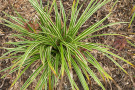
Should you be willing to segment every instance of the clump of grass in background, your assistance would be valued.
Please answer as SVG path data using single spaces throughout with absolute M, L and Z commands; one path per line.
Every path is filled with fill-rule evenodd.
M 90 64 L 94 66 L 100 73 L 103 79 L 106 77 L 108 81 L 109 80 L 113 80 L 110 75 L 108 75 L 100 65 L 98 62 L 90 52 L 90 51 L 95 50 L 99 51 L 100 52 L 109 58 L 115 64 L 126 73 L 128 73 L 111 57 L 113 56 L 133 66 L 135 66 L 134 65 L 126 60 L 115 54 L 109 51 L 110 46 L 109 48 L 108 46 L 96 43 L 86 42 L 88 43 L 81 41 L 83 40 L 93 33 L 109 26 L 110 26 L 122 23 L 122 22 L 111 23 L 100 27 L 99 26 L 103 22 L 111 15 L 109 14 L 101 20 L 90 26 L 85 30 L 78 35 L 77 35 L 79 30 L 84 23 L 99 9 L 106 4 L 112 0 L 91 0 L 88 5 L 87 7 L 81 15 L 80 17 L 77 16 L 81 13 L 78 12 L 81 10 L 82 6 L 78 8 L 78 6 L 79 0 L 73 2 L 71 14 L 70 24 L 68 26 L 67 23 L 67 17 L 61 0 L 59 0 L 60 6 L 60 12 L 58 9 L 56 2 L 56 0 L 54 0 L 50 8 L 49 7 L 49 0 L 47 6 L 44 10 L 44 7 L 35 0 L 29 0 L 29 1 L 33 6 L 37 12 L 38 14 L 39 19 L 37 23 L 26 20 L 23 18 L 17 13 L 19 17 L 15 17 L 7 15 L 8 16 L 12 19 L 18 23 L 19 24 L 15 24 L 7 20 L 3 19 L 7 24 L 3 24 L 19 32 L 21 33 L 14 36 L 16 36 L 22 40 L 23 41 L 17 42 L 9 42 L 6 44 L 11 44 L 17 46 L 14 48 L 4 48 L 8 50 L 9 51 L 2 55 L 0 59 L 9 58 L 13 58 L 13 65 L 0 71 L 1 72 L 10 69 L 10 72 L 6 74 L 1 78 L 3 78 L 9 74 L 14 73 L 12 72 L 18 71 L 17 77 L 14 81 L 11 86 L 12 87 L 21 76 L 29 67 L 33 65 L 37 65 L 38 66 L 35 71 L 31 74 L 24 84 L 22 85 L 21 90 L 25 90 L 33 81 L 37 76 L 41 76 L 40 77 L 37 84 L 35 87 L 36 90 L 48 89 L 51 90 L 57 87 L 58 80 L 62 82 L 64 76 L 67 75 L 73 90 L 78 89 L 76 90 L 80 90 L 74 80 L 72 71 L 73 69 L 76 73 L 84 89 L 85 90 L 89 90 L 88 84 L 86 81 L 90 82 L 90 78 L 89 75 L 101 86 L 103 90 L 105 90 L 104 86 L 102 84 L 95 74 L 88 65 Z M 52 21 L 50 14 L 52 9 L 54 9 L 55 15 L 55 22 Z M 97 35 L 89 37 L 89 38 L 97 36 L 108 35 L 106 34 L 100 34 L 102 35 Z M 26 40 L 25 36 L 30 38 Z M 18 53 L 23 53 L 20 55 L 18 57 Z M 42 1 L 39 2 L 42 3 Z M 84 76 L 85 74 L 86 78 Z

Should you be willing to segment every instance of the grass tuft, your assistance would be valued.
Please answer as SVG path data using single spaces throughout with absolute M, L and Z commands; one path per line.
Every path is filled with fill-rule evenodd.
M 12 87 L 17 81 L 26 71 L 30 66 L 37 65 L 36 69 L 29 77 L 25 82 L 20 89 L 25 90 L 33 81 L 38 76 L 40 77 L 35 88 L 40 90 L 44 89 L 47 90 L 47 89 L 51 90 L 57 88 L 57 84 L 60 80 L 62 85 L 63 76 L 67 75 L 73 90 L 79 89 L 73 78 L 73 70 L 75 71 L 84 89 L 84 90 L 88 90 L 91 88 L 88 86 L 87 79 L 90 85 L 91 81 L 90 76 L 94 79 L 97 84 L 101 86 L 103 90 L 106 90 L 98 78 L 89 66 L 89 64 L 93 65 L 100 73 L 103 79 L 107 78 L 109 80 L 113 80 L 109 74 L 107 74 L 99 63 L 90 52 L 92 50 L 96 50 L 102 53 L 112 61 L 116 65 L 126 73 L 127 73 L 112 57 L 112 56 L 117 58 L 133 66 L 133 64 L 119 56 L 109 51 L 109 46 L 104 45 L 90 42 L 88 43 L 82 41 L 83 39 L 106 35 L 112 35 L 110 34 L 104 34 L 89 36 L 93 33 L 109 26 L 124 23 L 122 22 L 111 23 L 103 26 L 99 26 L 110 16 L 110 12 L 108 15 L 98 22 L 89 27 L 78 35 L 77 34 L 79 30 L 86 21 L 99 9 L 106 4 L 112 0 L 91 0 L 83 13 L 78 18 L 79 11 L 81 10 L 82 6 L 79 9 L 78 6 L 79 0 L 74 0 L 71 9 L 71 17 L 69 25 L 67 25 L 67 17 L 61 0 L 59 0 L 60 10 L 57 6 L 56 0 L 53 0 L 51 7 L 49 7 L 49 0 L 47 6 L 43 7 L 42 0 L 40 0 L 40 5 L 37 0 L 29 0 L 29 1 L 38 13 L 38 18 L 37 22 L 30 21 L 23 18 L 17 12 L 18 17 L 11 16 L 5 13 L 9 17 L 13 20 L 19 24 L 15 24 L 7 20 L 3 19 L 7 24 L 3 24 L 19 32 L 20 34 L 14 36 L 19 38 L 23 41 L 17 42 L 7 42 L 7 44 L 11 44 L 17 46 L 14 48 L 3 48 L 9 51 L 4 54 L 0 57 L 0 59 L 14 58 L 13 65 L 4 69 L 0 71 L 1 72 L 8 70 L 10 70 L 10 72 L 3 76 L 3 78 L 9 74 L 18 71 L 17 77 L 14 81 L 11 86 Z M 52 22 L 51 13 L 53 9 L 55 13 L 55 23 L 53 20 Z M 22 53 L 22 54 L 18 56 L 18 53 Z M 119 35 L 117 34 L 111 34 L 114 35 Z

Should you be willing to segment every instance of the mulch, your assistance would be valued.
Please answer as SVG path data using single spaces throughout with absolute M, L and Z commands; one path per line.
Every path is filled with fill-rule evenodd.
M 90 66 L 90 68 L 94 71 L 106 88 L 106 90 L 118 90 L 118 88 L 122 90 L 135 90 L 135 69 L 131 67 L 131 66 L 116 58 L 114 58 L 128 73 L 129 75 L 126 74 L 121 70 L 112 62 L 106 57 L 100 53 L 95 51 L 90 52 L 92 53 L 99 62 L 106 72 L 108 72 L 110 76 L 114 79 L 115 83 L 112 81 L 103 81 L 99 73 L 94 67 Z M 97 37 L 84 40 L 86 42 L 90 42 L 106 44 L 118 49 L 118 51 L 111 50 L 114 52 L 114 53 L 122 57 L 131 62 L 135 65 L 135 47 L 132 46 L 125 41 L 126 38 L 122 38 L 118 36 L 102 36 L 98 37 Z M 16 16 L 14 9 L 18 11 L 23 17 L 29 20 L 32 20 L 37 18 L 36 12 L 35 11 L 27 0 L 0 0 L 0 18 L 4 18 L 9 20 L 12 21 L 11 19 L 6 17 L 2 11 L 4 11 L 9 14 L 12 15 Z M 135 0 L 119 0 L 118 2 L 112 11 L 112 13 L 110 17 L 101 25 L 103 25 L 114 22 L 130 22 L 132 16 L 131 13 L 132 9 L 135 4 Z M 130 28 L 128 28 L 128 23 L 116 25 L 114 26 L 108 27 L 102 30 L 95 33 L 93 33 L 93 35 L 97 34 L 110 33 L 116 33 L 128 36 L 130 41 L 134 43 L 135 33 L 135 20 L 134 20 Z M 112 1 L 97 11 L 81 28 L 79 32 L 81 33 L 84 30 L 91 25 L 100 20 L 108 14 L 112 6 L 116 0 L 110 0 Z M 14 47 L 9 45 L 4 44 L 5 42 L 12 41 L 20 41 L 16 38 L 9 38 L 10 35 L 16 32 L 10 28 L 7 27 L 1 24 L 0 25 L 0 47 Z M 3 79 L 0 78 L 0 90 L 9 90 L 9 88 L 16 76 L 16 72 Z M 32 72 L 30 68 L 17 82 L 11 89 L 12 90 L 19 90 L 19 88 L 29 76 Z M 71 8 L 73 0 L 62 0 L 67 14 L 70 15 Z M 4 60 L 0 60 L 0 70 L 4 69 L 12 64 L 10 59 L 6 59 Z M 63 82 L 63 90 L 71 90 L 71 87 L 68 80 L 66 76 L 65 75 Z M 92 83 L 91 85 L 91 89 L 94 90 L 101 90 L 101 87 L 97 85 L 93 79 L 91 78 Z M 84 90 L 83 89 L 80 83 L 76 74 L 74 74 L 74 78 L 78 85 L 80 90 Z M 86 0 L 82 9 L 80 12 L 80 16 L 88 4 L 90 0 Z M 28 90 L 33 90 L 37 81 L 36 79 L 28 88 Z M 5 54 L 6 50 L 0 49 L 0 57 L 4 52 Z M 43 5 L 46 5 L 46 0 L 43 0 Z M 0 73 L 0 77 L 6 73 L 7 71 L 3 73 Z M 83 1 L 84 0 L 80 0 L 79 6 L 80 5 L 81 5 Z M 0 20 L 0 23 L 2 23 L 2 20 Z

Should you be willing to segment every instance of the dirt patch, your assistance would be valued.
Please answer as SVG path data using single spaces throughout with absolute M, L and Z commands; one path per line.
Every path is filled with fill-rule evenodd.
M 113 81 L 108 82 L 104 82 L 100 76 L 99 72 L 91 66 L 90 66 L 96 74 L 101 80 L 107 90 L 117 90 L 119 86 L 122 90 L 134 90 L 135 88 L 135 79 L 132 77 L 135 76 L 135 69 L 134 69 L 129 65 L 120 60 L 116 59 L 115 60 L 127 71 L 129 75 L 126 74 L 115 65 L 106 57 L 104 57 L 101 53 L 94 51 L 93 50 L 93 55 L 94 55 L 105 70 L 107 72 L 110 74 L 116 83 L 112 82 Z M 13 7 L 25 18 L 29 20 L 32 20 L 37 18 L 35 10 L 32 7 L 28 1 L 29 0 L 0 0 L 0 17 L 10 20 L 12 19 L 7 18 L 2 11 L 4 11 L 9 14 L 12 15 L 16 16 L 16 14 L 13 8 Z M 119 0 L 112 12 L 112 15 L 101 25 L 104 25 L 113 22 L 128 22 L 130 21 L 132 16 L 130 14 L 134 4 L 135 0 Z M 106 28 L 98 32 L 97 32 L 93 34 L 113 33 L 119 33 L 133 38 L 135 35 L 129 33 L 135 33 L 135 20 L 134 20 L 130 28 L 128 28 L 128 24 L 120 24 L 115 26 L 109 27 Z M 99 10 L 85 23 L 80 30 L 80 32 L 81 32 L 88 27 L 96 22 L 97 22 L 107 15 L 115 1 L 116 0 L 112 0 L 112 1 L 103 7 Z M 9 37 L 12 33 L 16 33 L 15 31 L 5 26 L 1 25 L 0 26 L 0 47 L 14 47 L 12 46 L 6 45 L 3 43 L 10 41 L 18 41 L 18 39 L 14 38 L 9 38 Z M 131 62 L 135 65 L 135 48 L 128 44 L 126 44 L 126 48 L 125 46 L 121 51 L 112 51 L 122 57 Z M 116 38 L 117 37 L 111 36 L 101 36 L 103 37 L 98 37 L 85 40 L 87 42 L 93 42 L 100 43 L 112 46 Z M 16 73 L 13 73 L 6 78 L 4 79 L 0 79 L 0 90 L 8 90 L 16 75 Z M 27 71 L 18 81 L 14 86 L 14 87 L 10 89 L 14 90 L 19 90 L 19 88 L 27 79 L 32 72 L 30 68 L 29 67 L 29 72 Z M 71 16 L 70 15 L 71 8 L 73 0 L 63 0 L 63 2 L 67 15 Z M 1 70 L 11 65 L 11 60 L 0 60 L 0 70 Z M 66 76 L 65 75 L 63 86 L 63 90 L 71 90 L 71 87 L 68 81 Z M 98 86 L 92 78 L 92 90 L 101 90 L 101 87 Z M 83 89 L 76 75 L 74 75 L 75 80 L 80 90 L 84 90 Z M 80 16 L 88 4 L 89 0 L 87 0 L 84 4 L 84 5 L 81 11 L 80 12 Z M 33 90 L 35 86 L 35 83 L 32 83 L 28 88 L 28 90 Z M 0 50 L 0 56 L 7 51 L 1 49 Z M 46 5 L 46 0 L 43 0 L 43 5 Z M 80 6 L 84 0 L 80 0 Z M 0 73 L 0 76 L 4 75 L 5 71 L 4 73 Z M 0 23 L 2 22 L 0 19 Z M 33 81 L 36 82 L 36 81 L 37 80 Z

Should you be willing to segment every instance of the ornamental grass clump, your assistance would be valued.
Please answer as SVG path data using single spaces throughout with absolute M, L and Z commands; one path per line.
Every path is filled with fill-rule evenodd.
M 105 45 L 95 43 L 87 42 L 83 42 L 84 39 L 98 36 L 105 35 L 104 34 L 92 36 L 88 36 L 93 33 L 109 26 L 110 26 L 122 23 L 122 22 L 111 23 L 106 25 L 100 26 L 110 15 L 109 14 L 101 20 L 90 26 L 82 32 L 78 34 L 78 32 L 82 25 L 99 9 L 106 4 L 112 0 L 91 0 L 86 8 L 79 18 L 79 12 L 83 6 L 78 7 L 79 0 L 76 1 L 74 0 L 71 10 L 71 16 L 69 25 L 67 25 L 67 17 L 61 0 L 59 0 L 60 10 L 57 6 L 56 0 L 53 0 L 51 7 L 49 7 L 49 1 L 45 8 L 40 4 L 39 4 L 37 0 L 29 0 L 29 1 L 38 13 L 38 18 L 37 22 L 29 21 L 23 18 L 17 13 L 18 17 L 14 17 L 9 15 L 6 15 L 18 23 L 15 24 L 7 20 L 3 19 L 7 24 L 3 24 L 19 32 L 19 34 L 13 35 L 23 40 L 18 42 L 7 42 L 7 44 L 11 44 L 17 46 L 14 48 L 3 48 L 9 50 L 4 54 L 2 55 L 0 59 L 9 58 L 13 58 L 12 66 L 6 68 L 0 71 L 1 72 L 7 70 L 11 70 L 1 78 L 7 77 L 7 75 L 17 71 L 17 78 L 12 82 L 11 88 L 17 81 L 25 72 L 30 66 L 37 65 L 37 67 L 25 82 L 20 89 L 25 90 L 33 81 L 37 76 L 40 77 L 34 90 L 47 90 L 47 89 L 51 90 L 57 87 L 58 82 L 62 85 L 63 76 L 67 75 L 70 83 L 73 90 L 79 89 L 73 77 L 73 70 L 75 71 L 84 89 L 85 90 L 89 90 L 90 86 L 89 88 L 87 81 L 90 82 L 90 75 L 97 83 L 97 84 L 101 86 L 103 90 L 106 90 L 98 78 L 92 70 L 88 65 L 93 65 L 100 73 L 104 80 L 104 76 L 108 80 L 113 80 L 110 75 L 106 73 L 99 63 L 90 52 L 93 50 L 97 50 L 109 58 L 113 62 L 121 69 L 126 73 L 127 73 L 112 57 L 112 56 L 117 58 L 133 66 L 133 64 L 117 55 L 109 51 L 109 47 Z M 51 12 L 54 8 L 55 16 L 55 23 L 51 17 Z

